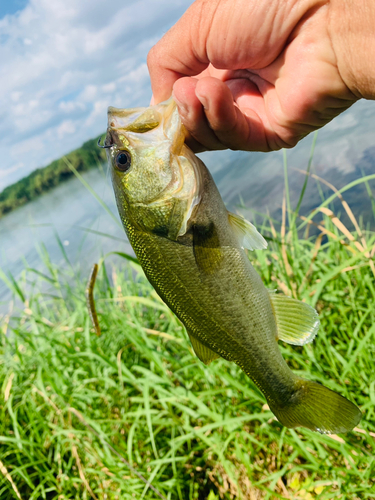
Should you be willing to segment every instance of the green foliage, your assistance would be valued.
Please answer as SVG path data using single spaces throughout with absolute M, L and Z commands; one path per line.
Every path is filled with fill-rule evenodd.
M 37 169 L 30 174 L 14 184 L 7 187 L 0 193 L 0 218 L 7 213 L 24 204 L 34 199 L 38 196 L 58 185 L 73 176 L 73 172 L 69 167 L 63 157 L 54 161 L 46 167 Z M 97 142 L 98 138 L 86 142 L 80 147 L 65 156 L 78 172 L 82 172 L 97 166 L 105 161 L 106 158 L 104 150 L 97 147 Z
M 286 227 L 286 208 L 281 224 L 268 218 L 256 221 L 258 227 L 269 240 L 269 248 L 249 255 L 267 287 L 279 289 L 317 307 L 321 320 L 321 329 L 313 343 L 300 348 L 279 343 L 283 354 L 292 369 L 303 377 L 320 382 L 356 402 L 363 412 L 363 420 L 353 432 L 339 436 L 325 436 L 303 429 L 289 430 L 280 425 L 269 410 L 261 394 L 237 366 L 220 359 L 205 367 L 194 355 L 181 324 L 155 294 L 138 265 L 130 261 L 121 269 L 101 267 L 95 293 L 102 335 L 98 338 L 90 327 L 81 277 L 69 267 L 64 272 L 46 257 L 46 271 L 28 270 L 18 282 L 8 277 L 7 283 L 24 304 L 20 311 L 2 319 L 0 366 L 0 499 L 107 499 L 160 498 L 135 472 L 142 474 L 162 496 L 171 500 L 266 499 L 289 498 L 312 500 L 375 498 L 375 384 L 373 377 L 375 358 L 375 285 L 373 260 L 375 235 L 368 231 L 346 229 L 327 211 L 302 228 Z M 321 229 L 312 237 L 302 229 L 317 226 Z M 301 221 L 296 213 L 290 220 Z
M 291 430 L 281 426 L 270 411 L 258 389 L 237 366 L 220 359 L 207 367 L 196 358 L 181 324 L 157 296 L 134 259 L 120 253 L 128 262 L 121 268 L 107 268 L 102 259 L 95 294 L 102 335 L 97 337 L 90 325 L 79 268 L 74 271 L 68 260 L 65 271 L 51 262 L 45 251 L 45 271 L 27 269 L 19 280 L 0 271 L 0 276 L 23 306 L 0 321 L 0 496 L 2 500 L 43 498 L 48 500 L 103 499 L 234 500 L 286 499 L 351 500 L 375 498 L 375 382 L 373 378 L 375 359 L 375 233 L 361 228 L 341 194 L 335 193 L 353 227 L 346 228 L 328 206 L 327 200 L 306 218 L 291 210 L 288 196 L 284 201 L 281 223 L 265 216 L 254 223 L 269 240 L 269 249 L 250 253 L 250 259 L 268 288 L 280 290 L 316 307 L 320 314 L 321 328 L 313 343 L 302 347 L 280 344 L 280 348 L 291 369 L 303 377 L 320 382 L 355 402 L 363 412 L 362 422 L 352 432 L 339 436 L 321 435 L 305 429 Z M 367 182 L 373 175 L 351 183 Z M 285 163 L 285 179 L 287 187 L 287 167 Z

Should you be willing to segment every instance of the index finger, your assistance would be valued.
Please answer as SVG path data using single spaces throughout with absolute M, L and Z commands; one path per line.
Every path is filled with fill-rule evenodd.
M 167 99 L 171 96 L 173 85 L 179 78 L 186 76 L 194 76 L 199 74 L 208 66 L 209 62 L 206 52 L 206 37 L 198 23 L 199 15 L 193 14 L 190 7 L 179 20 L 150 51 L 148 55 L 147 62 L 150 75 L 154 102 L 155 104 Z

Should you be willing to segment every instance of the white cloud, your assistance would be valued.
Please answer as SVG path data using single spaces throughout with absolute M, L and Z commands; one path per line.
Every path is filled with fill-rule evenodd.
M 0 170 L 0 179 L 5 177 L 11 173 L 15 172 L 19 170 L 25 166 L 23 162 L 20 162 L 8 168 L 3 170 Z
M 57 128 L 57 137 L 60 139 L 64 138 L 67 135 L 72 134 L 76 131 L 76 127 L 73 121 L 71 120 L 64 120 Z
M 98 89 L 96 85 L 88 84 L 90 85 L 85 86 L 79 97 L 81 99 L 84 101 L 93 102 L 93 100 L 97 97 Z
M 0 146 L 2 183 L 9 183 L 71 150 L 106 129 L 106 109 L 108 105 L 127 107 L 148 104 L 150 97 L 149 78 L 145 62 L 148 50 L 180 16 L 190 4 L 191 0 L 112 0 L 110 4 L 103 4 L 103 0 L 29 0 L 27 6 L 17 13 L 0 19 L 0 58 L 2 62 L 0 69 L 0 107 L 1 111 L 0 130 Z M 22 161 L 18 160 L 22 152 Z
M 68 114 L 72 113 L 78 110 L 85 110 L 85 104 L 81 102 L 75 101 L 61 101 L 58 106 L 59 106 L 60 110 L 61 110 Z
M 18 102 L 20 99 L 22 95 L 22 92 L 11 92 L 11 100 L 14 102 Z
M 102 86 L 102 90 L 103 92 L 112 93 L 116 90 L 116 83 L 114 82 L 110 82 L 112 83 L 105 84 Z

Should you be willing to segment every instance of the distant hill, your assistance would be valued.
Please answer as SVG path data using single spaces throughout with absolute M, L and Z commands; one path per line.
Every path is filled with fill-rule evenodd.
M 53 161 L 45 167 L 37 169 L 27 176 L 7 187 L 0 193 L 0 218 L 16 208 L 25 204 L 60 184 L 74 175 L 62 158 Z M 98 137 L 86 142 L 79 148 L 71 152 L 65 156 L 77 171 L 83 172 L 96 167 L 107 159 L 104 149 L 99 149 L 97 145 Z

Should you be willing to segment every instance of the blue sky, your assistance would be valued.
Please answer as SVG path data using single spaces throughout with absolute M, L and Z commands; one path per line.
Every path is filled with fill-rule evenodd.
M 95 0 L 1 0 L 0 5 L 0 102 L 0 190 L 37 168 L 45 165 L 105 130 L 106 126 L 106 110 L 108 106 L 127 107 L 148 104 L 151 94 L 146 62 L 148 50 L 176 21 L 193 1 L 187 0 Z
M 25 7 L 27 3 L 27 0 L 2 0 L 0 3 L 0 19 L 4 17 L 9 14 L 10 15 L 14 14 Z

